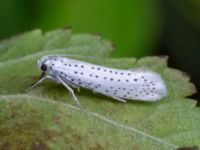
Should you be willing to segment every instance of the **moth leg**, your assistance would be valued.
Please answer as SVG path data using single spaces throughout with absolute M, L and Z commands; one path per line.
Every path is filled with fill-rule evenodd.
M 82 109 L 82 108 L 79 102 L 74 93 L 73 89 L 68 86 L 61 78 L 57 76 L 57 78 L 60 82 L 61 83 L 67 88 L 72 95 L 75 101 L 78 105 L 78 107 Z
M 122 102 L 126 103 L 127 101 L 123 99 L 116 97 L 112 97 L 112 98 L 121 102 Z
M 80 91 L 80 87 L 78 85 L 77 90 L 79 93 Z
M 78 92 L 80 92 L 80 87 L 77 85 L 76 85 L 70 81 L 66 79 L 61 75 L 58 74 L 58 75 L 65 83 L 74 88 L 77 89 Z
M 27 92 L 28 92 L 34 88 L 47 78 L 49 77 L 47 76 L 45 76 L 45 72 L 43 72 L 39 78 L 38 81 L 37 81 L 30 86 L 32 87 L 29 87 L 29 88 L 24 91 Z
M 78 92 L 80 92 L 80 87 L 79 86 L 67 81 L 63 81 L 65 82 L 70 86 L 76 89 L 77 89 Z
M 108 97 L 110 97 L 121 102 L 122 102 L 126 103 L 127 101 L 118 97 L 111 96 L 106 94 L 102 94 Z
M 92 90 L 93 94 L 94 94 L 98 93 L 94 90 Z
M 76 85 L 66 80 L 65 80 L 61 79 L 68 84 L 70 86 L 78 90 L 79 91 L 80 91 L 79 86 Z
M 76 89 L 77 89 L 78 92 L 80 92 L 80 87 L 70 82 L 64 81 L 65 82 L 70 86 Z

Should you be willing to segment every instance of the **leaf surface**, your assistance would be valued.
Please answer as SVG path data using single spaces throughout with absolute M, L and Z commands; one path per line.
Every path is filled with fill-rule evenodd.
M 153 149 L 175 149 L 181 146 L 200 146 L 200 134 L 199 130 L 200 122 L 200 112 L 199 108 L 195 107 L 196 101 L 184 97 L 192 95 L 195 91 L 195 86 L 190 82 L 188 77 L 180 71 L 167 67 L 167 57 L 145 57 L 138 60 L 134 58 L 109 58 L 107 57 L 113 48 L 111 43 L 96 35 L 84 34 L 72 34 L 71 30 L 60 30 L 51 31 L 43 35 L 40 30 L 31 31 L 30 33 L 1 42 L 0 51 L 3 55 L 0 58 L 0 95 L 0 149 L 6 148 L 15 149 L 41 148 L 52 149 L 87 149 Z M 42 84 L 28 93 L 24 93 L 24 90 L 28 88 L 30 84 L 36 81 L 40 73 L 36 65 L 37 60 L 42 56 L 49 54 L 65 54 L 69 57 L 97 64 L 121 69 L 144 68 L 158 72 L 163 78 L 167 87 L 168 95 L 161 100 L 153 103 L 134 101 L 129 101 L 125 104 L 99 94 L 95 94 L 90 91 L 81 88 L 80 94 L 75 90 L 75 93 L 84 108 L 84 111 L 80 111 L 77 107 L 68 91 L 61 85 L 49 80 L 44 81 Z M 38 42 L 37 46 L 29 47 L 32 51 L 25 52 L 27 47 L 25 43 L 18 41 L 18 38 L 29 35 L 28 39 L 33 43 Z M 33 33 L 40 37 L 41 42 L 33 36 Z M 24 49 L 21 54 L 20 49 Z

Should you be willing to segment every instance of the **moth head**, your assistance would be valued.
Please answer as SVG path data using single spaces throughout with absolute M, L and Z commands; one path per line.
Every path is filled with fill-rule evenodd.
M 49 64 L 48 66 L 49 62 L 50 56 L 44 56 L 40 58 L 37 63 L 38 68 L 42 70 L 43 72 L 47 71 Z

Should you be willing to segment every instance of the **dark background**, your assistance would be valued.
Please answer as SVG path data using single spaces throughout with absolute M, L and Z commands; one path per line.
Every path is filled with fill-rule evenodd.
M 112 40 L 116 45 L 116 50 L 112 56 L 115 57 L 140 57 L 150 55 L 169 55 L 169 66 L 180 69 L 188 73 L 199 90 L 200 86 L 200 63 L 199 59 L 200 41 L 200 0 L 142 0 L 138 1 L 134 0 L 128 0 L 124 1 L 120 0 L 43 0 L 0 0 L 0 39 L 7 38 L 15 34 L 23 32 L 37 28 L 41 28 L 44 32 L 53 29 L 67 26 L 71 26 L 74 32 L 78 33 L 82 32 L 99 33 L 105 38 Z M 200 94 L 198 93 L 193 96 L 193 98 L 200 99 Z

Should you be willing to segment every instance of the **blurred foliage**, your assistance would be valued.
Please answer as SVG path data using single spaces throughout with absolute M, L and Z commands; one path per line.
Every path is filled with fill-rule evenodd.
M 152 53 L 153 47 L 160 35 L 161 25 L 160 27 L 161 21 L 160 11 L 157 4 L 157 0 L 147 1 L 149 0 L 134 1 L 104 0 L 99 1 L 97 0 L 75 0 L 77 1 L 69 0 L 60 0 L 56 1 L 50 0 L 37 1 L 30 0 L 32 1 L 18 0 L 20 1 L 8 0 L 4 0 L 0 2 L 1 9 L 0 10 L 1 15 L 0 20 L 2 20 L 0 35 L 4 37 L 14 33 L 37 27 L 47 30 L 54 28 L 68 26 L 72 26 L 75 32 L 89 32 L 94 33 L 98 32 L 104 37 L 111 39 L 117 45 L 114 56 L 140 56 L 150 54 Z
M 184 18 L 194 26 L 195 26 L 200 29 L 200 1 L 196 0 L 184 0 L 180 3 L 179 1 L 172 1 L 172 4 L 178 7 L 176 7 L 180 13 L 181 13 Z
M 33 3 L 31 0 L 30 1 L 22 0 L 1 0 L 0 3 L 0 22 L 1 20 L 0 27 L 0 38 L 7 37 L 13 34 L 19 33 L 32 28 L 35 20 L 34 15 L 36 12 L 34 3 L 33 6 L 31 3 Z
M 169 0 L 164 2 L 164 6 L 163 6 L 165 14 L 165 24 L 164 22 L 165 27 L 165 31 L 163 37 L 164 37 L 163 41 L 165 42 L 164 46 L 166 50 L 166 52 L 170 57 L 171 65 L 176 66 L 176 68 L 179 68 L 187 72 L 192 76 L 192 80 L 196 83 L 198 90 L 200 87 L 200 73 L 199 69 L 196 68 L 196 66 L 200 66 L 199 55 L 200 57 L 200 43 L 199 45 L 200 39 L 200 1 L 192 0 L 184 0 L 180 2 L 180 1 Z M 196 98 L 200 97 L 200 93 L 197 93 Z

